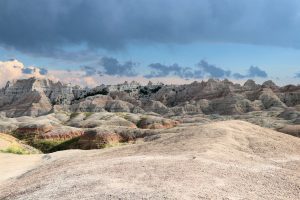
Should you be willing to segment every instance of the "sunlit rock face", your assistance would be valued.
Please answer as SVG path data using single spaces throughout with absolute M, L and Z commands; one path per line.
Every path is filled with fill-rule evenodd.
M 46 114 L 50 112 L 54 104 L 70 104 L 75 97 L 71 86 L 63 84 L 59 82 L 54 82 L 47 79 L 43 79 L 32 78 L 28 79 L 24 79 L 11 82 L 8 82 L 1 92 L 0 97 L 0 110 L 5 112 L 7 116 L 12 117 L 27 115 L 32 116 L 36 116 Z

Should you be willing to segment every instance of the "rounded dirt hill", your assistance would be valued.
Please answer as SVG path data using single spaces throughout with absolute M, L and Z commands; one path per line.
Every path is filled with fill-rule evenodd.
M 46 155 L 40 165 L 17 178 L 7 180 L 0 183 L 0 199 L 111 199 L 294 199 L 298 199 L 300 192 L 300 138 L 295 137 L 274 131 L 241 121 L 224 121 L 200 125 L 194 124 L 190 126 L 162 130 L 160 134 L 145 139 L 146 142 L 100 150 L 82 151 L 78 150 L 58 152 Z

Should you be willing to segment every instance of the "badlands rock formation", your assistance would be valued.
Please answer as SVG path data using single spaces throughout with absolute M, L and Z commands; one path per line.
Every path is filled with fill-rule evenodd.
M 196 82 L 184 85 L 162 85 L 164 84 L 142 86 L 135 82 L 122 84 L 114 86 L 107 86 L 103 85 L 90 89 L 82 89 L 77 86 L 66 85 L 59 82 L 55 83 L 49 80 L 31 78 L 26 80 L 19 80 L 12 82 L 8 82 L 6 86 L 0 92 L 0 111 L 4 112 L 8 117 L 31 116 L 39 116 L 58 111 L 73 112 L 100 112 L 104 111 L 113 112 L 126 112 L 137 113 L 154 112 L 163 115 L 193 114 L 197 113 L 229 115 L 236 114 L 241 114 L 253 111 L 265 110 L 274 107 L 284 108 L 293 107 L 300 104 L 300 86 L 289 85 L 282 87 L 278 87 L 271 81 L 267 81 L 261 85 L 257 84 L 253 81 L 249 80 L 243 85 L 235 84 L 227 80 L 222 81 L 210 79 L 206 82 Z
M 28 199 L 150 199 L 286 199 L 294 200 L 299 199 L 300 187 L 300 138 L 284 134 L 241 121 L 228 121 L 216 122 L 200 125 L 204 121 L 163 130 L 134 144 L 100 150 L 84 151 L 65 151 L 39 156 L 40 162 L 36 164 L 36 158 L 28 157 L 26 170 L 31 163 L 31 169 L 22 175 L 17 176 L 11 170 L 19 166 L 10 164 L 1 166 L 0 177 L 5 173 L 10 178 L 0 181 L 0 199 L 6 200 L 11 199 L 19 200 Z M 12 162 L 19 163 L 22 158 L 11 155 L 6 160 Z M 195 121 L 201 121 L 200 117 Z
M 139 138 L 153 135 L 156 129 L 163 129 L 175 127 L 182 123 L 204 121 L 216 121 L 232 119 L 241 119 L 265 127 L 296 136 L 300 136 L 300 116 L 299 111 L 300 95 L 300 86 L 290 86 L 278 87 L 270 80 L 260 85 L 251 80 L 246 81 L 244 85 L 235 84 L 227 80 L 220 81 L 211 79 L 206 82 L 195 82 L 185 85 L 167 85 L 150 83 L 144 87 L 135 82 L 121 84 L 113 86 L 102 85 L 91 89 L 82 89 L 77 86 L 66 85 L 59 82 L 55 83 L 50 80 L 31 78 L 9 82 L 0 92 L 0 132 L 8 133 L 45 152 L 51 152 L 66 149 L 83 149 L 100 148 L 121 143 L 135 142 Z
M 25 116 L 36 116 L 43 115 L 49 113 L 52 109 L 53 105 L 58 104 L 67 104 L 71 103 L 71 100 L 75 98 L 75 92 L 73 93 L 71 86 L 64 85 L 59 82 L 55 83 L 52 81 L 47 79 L 43 79 L 29 78 L 31 79 L 20 80 L 9 82 L 6 85 L 0 92 L 0 111 L 4 111 L 8 117 Z

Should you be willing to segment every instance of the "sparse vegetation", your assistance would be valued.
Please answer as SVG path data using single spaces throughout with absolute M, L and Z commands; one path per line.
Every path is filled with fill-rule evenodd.
M 146 86 L 141 88 L 140 88 L 139 92 L 141 95 L 145 95 L 157 93 L 162 87 L 163 86 L 158 86 L 154 88 L 150 88 Z
M 22 146 L 18 146 L 14 145 L 15 146 L 11 146 L 3 150 L 0 150 L 0 152 L 5 153 L 10 153 L 23 155 L 30 154 L 30 152 L 29 152 L 21 147 Z
M 157 92 L 163 87 L 161 86 L 157 86 L 157 87 L 150 90 L 152 93 L 156 93 Z
M 111 143 L 105 144 L 104 143 L 103 148 L 109 148 L 114 147 L 123 146 L 129 143 L 125 142 L 119 142 L 117 143 Z
M 78 112 L 73 112 L 75 113 L 71 113 L 70 118 L 71 119 L 75 118 L 76 117 L 81 113 Z
M 70 148 L 66 145 L 68 145 L 76 140 L 77 141 L 79 140 L 75 138 L 68 140 L 64 140 L 44 139 L 39 139 L 36 134 L 32 133 L 26 134 L 27 135 L 21 134 L 16 133 L 18 132 L 13 132 L 12 135 L 19 139 L 24 143 L 37 149 L 44 153 L 49 153 L 54 152 L 60 150 L 65 150 Z M 74 115 L 78 115 L 80 113 L 72 113 L 74 118 Z
M 44 153 L 49 153 L 54 152 L 51 150 L 65 141 L 61 140 L 34 140 L 29 144 L 32 146 L 40 150 Z
M 92 112 L 85 112 L 85 114 L 86 118 L 90 117 L 90 116 L 95 113 Z
M 73 138 L 68 140 L 61 141 L 55 145 L 51 147 L 48 151 L 49 153 L 52 152 L 59 151 L 63 150 L 72 149 L 78 148 L 78 142 L 80 138 L 78 137 Z
M 141 94 L 144 95 L 148 95 L 149 93 L 148 88 L 146 87 L 142 88 L 139 90 L 140 95 Z
M 26 145 L 26 142 L 19 140 L 10 134 L 6 134 L 0 133 L 0 152 L 4 153 L 23 154 L 31 154 L 40 153 L 40 151 L 30 146 Z
M 77 101 L 81 99 L 83 99 L 90 96 L 95 96 L 100 94 L 101 95 L 108 95 L 109 93 L 109 91 L 105 88 L 99 91 L 92 91 L 88 92 L 81 97 L 75 99 L 71 102 Z

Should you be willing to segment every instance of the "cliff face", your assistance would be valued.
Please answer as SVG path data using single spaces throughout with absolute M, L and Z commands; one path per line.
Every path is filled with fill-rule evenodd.
M 0 111 L 4 111 L 8 117 L 13 117 L 27 115 L 32 116 L 36 116 L 46 114 L 50 112 L 54 104 L 70 104 L 72 99 L 74 99 L 74 95 L 71 87 L 66 85 L 61 84 L 60 82 L 54 83 L 53 81 L 46 79 L 41 79 L 31 78 L 29 79 L 18 80 L 13 82 L 8 82 L 5 87 L 1 90 L 0 97 Z
M 115 87 L 102 85 L 92 89 L 83 89 L 45 79 L 29 78 L 31 79 L 19 80 L 12 82 L 8 82 L 4 88 L 0 90 L 0 111 L 5 112 L 8 117 L 29 116 L 38 116 L 46 114 L 50 112 L 62 110 L 68 112 L 99 112 L 103 111 L 114 112 L 131 112 L 135 113 L 154 112 L 163 115 L 176 115 L 202 113 L 207 114 L 220 114 L 227 115 L 238 114 L 269 109 L 273 107 L 278 107 L 283 108 L 296 106 L 300 104 L 300 86 L 289 85 L 282 87 L 278 87 L 271 81 L 267 81 L 261 85 L 257 84 L 252 80 L 248 80 L 244 85 L 235 84 L 227 80 L 220 81 L 211 79 L 207 81 L 197 82 L 184 85 L 153 85 L 141 86 L 138 84 L 129 83 L 120 84 Z

